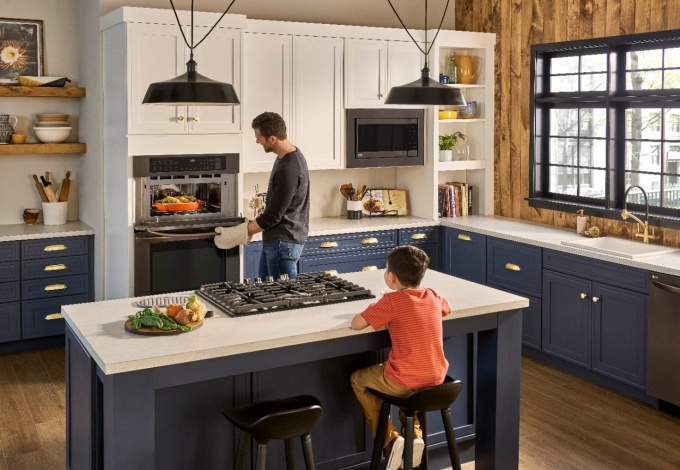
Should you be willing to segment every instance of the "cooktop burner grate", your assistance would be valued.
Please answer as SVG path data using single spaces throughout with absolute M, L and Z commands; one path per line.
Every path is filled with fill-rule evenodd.
M 231 316 L 241 316 L 315 306 L 373 298 L 375 297 L 369 290 L 336 276 L 324 273 L 303 273 L 293 280 L 285 279 L 274 280 L 268 279 L 264 282 L 257 280 L 253 284 L 248 281 L 240 282 L 229 281 L 202 285 L 197 293 Z

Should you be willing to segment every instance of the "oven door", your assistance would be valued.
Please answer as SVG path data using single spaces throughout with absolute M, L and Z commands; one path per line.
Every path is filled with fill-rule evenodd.
M 238 247 L 227 250 L 218 249 L 214 244 L 214 227 L 197 229 L 184 229 L 164 231 L 144 231 L 135 233 L 134 278 L 134 296 L 141 296 L 195 290 L 204 284 L 226 281 L 239 281 L 240 272 Z

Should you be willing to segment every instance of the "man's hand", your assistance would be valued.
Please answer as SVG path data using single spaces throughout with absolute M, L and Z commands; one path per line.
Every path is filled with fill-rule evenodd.
M 214 238 L 214 242 L 217 247 L 221 249 L 229 249 L 239 245 L 247 244 L 250 240 L 251 237 L 248 236 L 248 222 L 229 227 L 216 227 L 214 231 L 218 234 Z

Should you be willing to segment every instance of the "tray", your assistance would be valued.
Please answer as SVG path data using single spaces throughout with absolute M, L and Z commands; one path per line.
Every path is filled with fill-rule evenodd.
M 126 330 L 134 334 L 150 336 L 156 336 L 173 335 L 191 332 L 189 331 L 185 332 L 180 330 L 161 330 L 153 326 L 143 326 L 136 330 L 131 328 L 131 320 L 127 319 L 125 323 L 125 330 Z M 191 331 L 192 331 L 202 326 L 204 320 L 197 322 L 190 322 L 187 326 L 191 327 Z
M 184 203 L 170 203 L 166 204 L 160 203 L 154 203 L 151 205 L 159 211 L 164 212 L 173 212 L 184 211 L 197 210 L 205 204 L 203 201 L 196 201 L 198 202 Z

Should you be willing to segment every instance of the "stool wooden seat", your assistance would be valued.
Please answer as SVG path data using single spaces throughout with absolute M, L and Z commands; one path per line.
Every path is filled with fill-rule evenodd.
M 321 404 L 315 397 L 308 395 L 302 395 L 282 399 L 262 402 L 228 409 L 223 411 L 223 415 L 244 433 L 239 446 L 237 468 L 241 470 L 246 468 L 247 455 L 250 444 L 250 435 L 254 438 L 257 444 L 257 470 L 264 470 L 266 461 L 266 453 L 267 445 L 270 440 L 284 440 L 287 469 L 291 470 L 295 469 L 294 438 L 300 436 L 307 470 L 315 470 L 310 433 L 323 414 Z
M 460 462 L 449 408 L 456 400 L 463 388 L 462 382 L 447 376 L 442 384 L 416 390 L 404 397 L 396 397 L 368 388 L 367 389 L 382 400 L 381 409 L 371 462 L 370 470 L 378 470 L 381 457 L 382 446 L 386 435 L 389 412 L 392 405 L 399 407 L 404 412 L 406 419 L 404 458 L 404 470 L 413 470 L 414 419 L 417 413 L 423 435 L 425 446 L 422 460 L 419 468 L 428 468 L 426 416 L 424 412 L 440 411 L 443 420 L 451 463 L 454 470 L 460 470 Z

